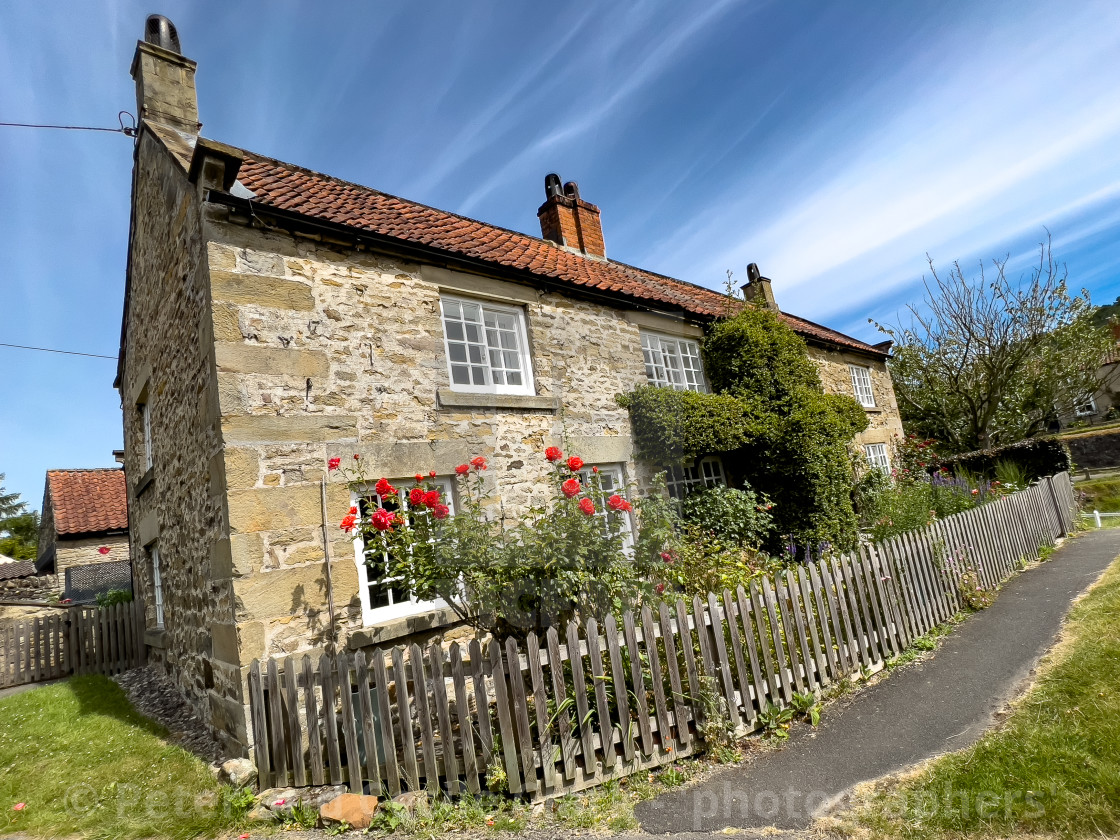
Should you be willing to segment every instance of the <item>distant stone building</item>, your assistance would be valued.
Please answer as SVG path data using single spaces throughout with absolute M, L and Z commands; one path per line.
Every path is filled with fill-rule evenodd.
M 727 298 L 717 292 L 607 259 L 599 208 L 581 198 L 577 186 L 550 175 L 538 214 L 542 237 L 509 231 L 199 137 L 193 61 L 182 57 L 174 30 L 157 18 L 133 60 L 140 127 L 135 150 L 127 283 L 118 380 L 124 413 L 125 464 L 135 577 L 147 603 L 150 656 L 168 670 L 193 704 L 234 749 L 248 745 L 245 683 L 252 659 L 331 646 L 351 648 L 442 636 L 453 625 L 448 607 L 420 601 L 378 572 L 377 561 L 338 529 L 353 499 L 343 482 L 325 482 L 328 458 L 358 455 L 373 474 L 396 479 L 434 471 L 454 505 L 453 468 L 478 454 L 491 460 L 486 476 L 510 516 L 545 497 L 543 449 L 562 444 L 620 486 L 645 483 L 657 467 L 634 459 L 628 415 L 614 397 L 646 382 L 678 388 L 707 389 L 699 345 L 706 325 L 726 311 Z M 901 426 L 885 365 L 888 351 L 785 313 L 781 316 L 805 339 L 829 389 L 858 396 L 873 420 L 859 443 L 882 448 Z M 724 479 L 718 459 L 705 459 L 672 475 L 675 492 Z M 769 281 L 756 277 L 747 294 L 769 293 Z
M 34 566 L 40 575 L 54 575 L 57 591 L 61 594 L 65 586 L 66 571 L 75 567 L 114 562 L 130 562 L 127 502 L 124 471 L 119 468 L 106 469 L 52 470 L 47 472 L 39 534 L 38 553 Z

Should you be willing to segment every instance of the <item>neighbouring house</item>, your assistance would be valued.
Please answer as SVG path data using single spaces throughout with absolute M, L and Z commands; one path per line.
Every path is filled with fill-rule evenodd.
M 718 292 L 608 259 L 598 207 L 583 199 L 576 185 L 550 175 L 538 216 L 541 237 L 506 230 L 200 137 L 194 77 L 197 64 L 182 55 L 173 25 L 154 15 L 132 63 L 139 110 L 118 386 L 124 411 L 125 466 L 135 579 L 146 604 L 150 655 L 174 677 L 188 699 L 234 749 L 247 747 L 245 676 L 252 659 L 333 646 L 351 648 L 457 634 L 450 609 L 416 599 L 377 573 L 377 562 L 337 527 L 353 500 L 344 483 L 328 481 L 327 460 L 358 455 L 372 475 L 396 479 L 434 471 L 454 504 L 453 467 L 479 454 L 491 460 L 485 478 L 500 493 L 507 516 L 544 499 L 545 447 L 562 444 L 619 486 L 647 481 L 656 468 L 633 457 L 628 416 L 614 397 L 643 383 L 706 390 L 699 345 L 705 326 L 726 311 L 727 298 Z M 860 440 L 872 461 L 885 466 L 889 437 L 902 430 L 881 344 L 874 346 L 784 312 L 782 316 L 806 341 L 828 388 L 857 396 L 873 421 Z M 674 492 L 724 479 L 718 459 L 705 459 L 672 475 Z M 754 271 L 746 295 L 776 308 L 769 282 Z
M 1112 322 L 1109 325 L 1113 341 L 1113 347 L 1102 360 L 1096 372 L 1097 388 L 1092 394 L 1087 394 L 1074 408 L 1072 414 L 1063 414 L 1059 419 L 1059 425 L 1062 430 L 1078 429 L 1120 419 L 1120 323 Z
M 40 575 L 53 575 L 59 596 L 82 595 L 75 600 L 90 600 L 97 591 L 131 587 L 129 532 L 125 473 L 121 468 L 52 470 L 47 472 L 39 534 L 38 555 L 34 566 Z M 68 592 L 67 577 L 71 579 L 74 592 Z

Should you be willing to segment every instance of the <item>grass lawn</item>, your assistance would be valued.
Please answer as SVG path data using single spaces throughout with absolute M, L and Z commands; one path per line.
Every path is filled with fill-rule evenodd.
M 0 699 L 0 834 L 19 832 L 42 837 L 137 838 L 185 838 L 214 834 L 231 827 L 233 819 L 222 806 L 222 791 L 205 764 L 189 753 L 162 740 L 167 731 L 135 711 L 120 688 L 106 677 L 86 676 Z
M 1046 658 L 1038 681 L 998 730 L 991 732 L 969 749 L 933 761 L 912 777 L 881 786 L 848 817 L 850 830 L 878 837 L 935 838 L 970 836 L 988 837 L 1030 833 L 1075 837 L 1113 835 L 1120 832 L 1120 669 L 1120 562 L 1113 564 L 1100 583 L 1074 607 L 1062 643 Z
M 1076 482 L 1074 486 L 1075 491 L 1085 494 L 1086 500 L 1082 506 L 1082 511 L 1091 513 L 1094 509 L 1103 512 L 1120 512 L 1120 476 L 1114 476 L 1105 478 Z

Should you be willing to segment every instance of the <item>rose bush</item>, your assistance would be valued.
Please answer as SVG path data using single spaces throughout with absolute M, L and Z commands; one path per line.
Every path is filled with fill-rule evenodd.
M 634 505 L 619 493 L 604 493 L 597 470 L 582 482 L 583 460 L 550 446 L 543 455 L 549 466 L 550 499 L 515 522 L 506 521 L 501 504 L 482 475 L 489 465 L 481 456 L 455 468 L 457 495 L 454 515 L 434 478 L 434 472 L 416 474 L 414 487 L 399 490 L 384 476 L 371 484 L 356 457 L 353 468 L 344 468 L 333 458 L 328 466 L 364 497 L 364 513 L 355 505 L 340 524 L 343 530 L 364 540 L 367 548 L 380 547 L 386 559 L 386 575 L 421 601 L 442 599 L 461 619 L 499 639 L 542 632 L 552 625 L 562 629 L 572 618 L 618 612 L 638 604 L 663 582 L 661 554 L 673 539 L 672 510 L 664 503 L 664 483 L 655 485 L 653 494 Z M 627 548 L 627 537 L 634 532 L 631 516 L 636 520 L 637 539 Z

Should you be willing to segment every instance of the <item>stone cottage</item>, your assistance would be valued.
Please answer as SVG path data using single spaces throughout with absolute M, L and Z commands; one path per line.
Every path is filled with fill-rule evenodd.
M 47 471 L 40 525 L 36 569 L 39 575 L 54 575 L 58 594 L 65 594 L 67 571 L 82 567 L 104 567 L 105 574 L 91 575 L 93 579 L 107 581 L 105 588 L 126 588 L 131 585 L 128 565 L 130 556 L 125 472 L 120 468 L 52 470 Z
M 614 397 L 648 381 L 677 388 L 706 389 L 698 344 L 704 325 L 725 311 L 726 298 L 717 292 L 608 259 L 598 207 L 583 199 L 576 185 L 549 175 L 544 203 L 537 209 L 541 237 L 513 232 L 199 137 L 194 62 L 182 56 L 174 26 L 154 16 L 132 62 L 139 109 L 122 342 L 117 382 L 124 411 L 125 466 L 136 578 L 147 605 L 147 643 L 190 700 L 233 747 L 248 745 L 244 685 L 252 659 L 324 646 L 359 647 L 445 632 L 452 613 L 438 604 L 420 603 L 375 571 L 337 525 L 352 502 L 348 488 L 324 474 L 328 458 L 360 455 L 371 474 L 397 479 L 432 470 L 450 492 L 453 467 L 479 454 L 491 461 L 487 476 L 510 514 L 542 497 L 543 449 L 554 444 L 576 453 L 620 485 L 647 480 L 652 470 L 632 456 L 628 416 Z M 882 448 L 900 426 L 885 362 L 887 351 L 794 316 L 782 315 L 808 342 L 829 386 L 858 396 L 874 419 L 860 444 Z M 675 492 L 723 479 L 719 460 L 710 459 L 673 474 Z M 773 298 L 768 281 L 754 277 L 747 295 Z

